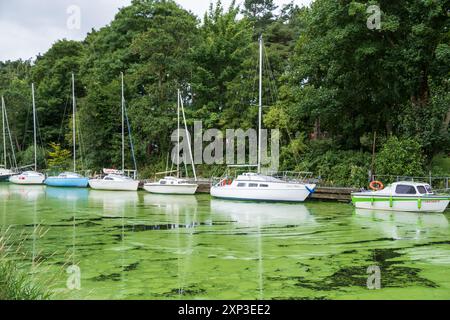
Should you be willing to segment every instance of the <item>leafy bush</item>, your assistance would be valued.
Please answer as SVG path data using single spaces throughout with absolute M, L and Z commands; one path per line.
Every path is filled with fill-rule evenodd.
M 424 169 L 425 165 L 425 156 L 424 158 L 422 147 L 420 143 L 414 139 L 410 138 L 399 138 L 395 136 L 391 136 L 383 146 L 381 150 L 377 155 L 376 160 L 376 175 L 383 175 L 406 176 L 423 176 L 425 173 Z
M 325 151 L 323 149 L 327 144 L 323 142 L 315 146 L 316 148 L 310 149 L 296 169 L 300 171 L 310 171 L 322 179 L 322 185 L 327 185 L 349 187 L 362 187 L 367 186 L 368 180 L 368 173 L 371 161 L 371 156 L 369 153 L 354 151 L 347 151 L 331 150 Z M 323 151 L 325 152 L 321 153 L 317 151 Z

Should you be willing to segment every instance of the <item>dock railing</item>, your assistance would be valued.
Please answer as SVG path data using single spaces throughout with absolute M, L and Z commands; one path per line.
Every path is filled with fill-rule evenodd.
M 402 181 L 420 182 L 427 183 L 436 191 L 443 191 L 450 192 L 450 176 L 435 176 L 431 175 L 425 176 L 404 176 L 382 175 L 372 175 L 372 181 L 382 181 L 385 185 L 391 183 Z

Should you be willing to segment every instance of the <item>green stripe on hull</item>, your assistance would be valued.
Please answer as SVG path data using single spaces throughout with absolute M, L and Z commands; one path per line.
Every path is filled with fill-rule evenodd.
M 422 203 L 424 201 L 446 201 L 450 200 L 450 196 L 449 198 L 434 198 L 430 199 L 424 198 L 406 198 L 390 197 L 382 198 L 370 197 L 362 198 L 356 197 L 352 197 L 352 201 L 353 203 L 360 202 L 372 202 L 370 203 L 379 202 L 386 202 L 407 201 L 414 201 Z

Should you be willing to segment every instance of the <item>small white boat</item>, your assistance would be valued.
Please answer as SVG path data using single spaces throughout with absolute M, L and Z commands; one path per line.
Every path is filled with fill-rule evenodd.
M 224 199 L 247 200 L 269 201 L 292 202 L 304 202 L 310 194 L 314 192 L 316 185 L 312 184 L 305 184 L 293 181 L 292 182 L 283 180 L 269 176 L 255 173 L 244 173 L 233 180 L 225 178 L 215 185 L 211 186 L 211 196 Z
M 3 164 L 0 168 L 0 182 L 9 181 L 9 179 L 12 175 L 17 174 L 12 170 L 7 168 L 7 161 L 8 157 L 7 152 L 7 133 L 8 131 L 10 146 L 11 144 L 11 151 L 12 155 L 11 168 L 14 164 L 17 168 L 16 156 L 15 158 L 14 147 L 12 141 L 11 133 L 10 131 L 8 118 L 6 108 L 5 101 L 3 96 L 1 96 L 2 128 L 3 138 L 2 136 L 3 148 Z
M 361 209 L 369 209 L 395 211 L 414 212 L 430 212 L 443 213 L 450 202 L 450 195 L 439 195 L 434 193 L 430 185 L 426 183 L 404 181 L 394 183 L 379 191 L 370 191 L 355 193 L 352 194 L 352 201 L 356 208 Z
M 181 179 L 173 177 L 166 177 L 163 179 L 159 180 L 159 182 L 152 183 L 148 183 L 144 184 L 144 189 L 150 193 L 161 194 L 173 194 L 192 195 L 196 193 L 198 185 L 194 183 L 191 183 L 185 179 Z
M 182 114 L 185 128 L 186 136 L 189 137 L 189 131 L 188 132 L 186 119 L 183 102 L 181 95 L 180 90 L 178 90 L 177 109 L 178 124 L 177 131 L 178 135 L 177 152 L 178 156 L 177 163 L 176 177 L 165 177 L 164 179 L 160 179 L 158 182 L 148 183 L 144 184 L 144 189 L 148 192 L 158 194 L 185 195 L 191 195 L 195 194 L 198 188 L 198 184 L 190 182 L 188 180 L 180 178 L 180 156 L 179 158 L 180 150 L 180 113 Z M 188 139 L 189 153 L 191 161 L 192 169 L 195 181 L 197 181 L 197 178 L 194 161 L 193 162 L 192 150 L 189 138 Z M 170 172 L 158 173 L 161 174 L 166 174 Z
M 33 125 L 34 147 L 34 171 L 27 171 L 17 175 L 11 176 L 9 179 L 10 182 L 14 184 L 25 185 L 38 185 L 43 184 L 46 178 L 44 174 L 37 172 L 37 119 L 36 112 L 35 93 L 34 82 L 32 85 L 32 96 L 33 118 Z
M 9 178 L 9 181 L 12 183 L 22 185 L 39 185 L 43 184 L 46 178 L 44 174 L 38 172 L 32 171 L 28 171 L 22 173 L 18 175 L 14 175 Z
M 122 191 L 137 191 L 139 186 L 139 181 L 134 180 L 126 176 L 120 175 L 111 174 L 106 176 L 102 179 L 89 179 L 89 185 L 92 189 L 97 190 Z
M 8 169 L 0 168 L 0 182 L 4 181 L 8 181 L 10 177 L 14 175 L 15 174 L 12 170 Z

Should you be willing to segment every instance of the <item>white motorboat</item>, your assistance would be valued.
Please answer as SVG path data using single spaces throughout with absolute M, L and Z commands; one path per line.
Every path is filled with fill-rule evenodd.
M 198 184 L 190 182 L 188 180 L 180 178 L 180 131 L 180 110 L 183 117 L 186 135 L 188 143 L 189 150 L 189 154 L 190 158 L 195 181 L 197 181 L 197 176 L 196 174 L 194 160 L 193 162 L 192 150 L 190 142 L 189 132 L 187 128 L 187 124 L 184 109 L 184 107 L 181 95 L 180 90 L 178 90 L 177 109 L 178 123 L 177 134 L 178 132 L 177 153 L 177 169 L 176 171 L 177 177 L 166 177 L 163 179 L 161 179 L 157 182 L 144 184 L 144 188 L 147 192 L 159 194 L 186 195 L 191 195 L 195 194 L 198 188 Z M 164 172 L 165 174 L 169 172 Z
M 143 188 L 150 193 L 161 194 L 176 194 L 191 195 L 195 194 L 198 187 L 197 183 L 191 183 L 185 179 L 181 179 L 173 177 L 166 177 L 163 179 L 159 180 L 159 182 L 151 183 L 146 183 Z
M 434 212 L 439 213 L 444 212 L 450 202 L 450 195 L 439 195 L 434 193 L 430 185 L 426 183 L 404 181 L 394 183 L 381 190 L 375 191 L 358 192 L 352 194 L 352 201 L 356 208 L 361 209 L 367 209 L 410 212 Z
M 304 202 L 310 194 L 313 193 L 316 186 L 313 184 L 305 184 L 294 181 L 290 182 L 290 181 L 255 173 L 245 173 L 234 179 L 229 179 L 225 178 L 211 187 L 211 195 L 216 198 L 242 200 L 274 201 L 287 202 Z
M 34 171 L 27 171 L 18 175 L 14 175 L 9 178 L 9 181 L 12 183 L 22 185 L 39 185 L 43 184 L 46 178 L 44 174 Z
M 139 186 L 139 182 L 127 176 L 121 175 L 110 174 L 101 179 L 89 179 L 89 185 L 92 189 L 97 190 L 122 191 L 137 191 Z
M 260 55 L 259 58 L 259 115 L 258 120 L 259 124 L 258 129 L 258 163 L 253 167 L 257 167 L 257 173 L 245 173 L 238 175 L 236 179 L 223 178 L 219 183 L 212 185 L 210 193 L 213 197 L 225 199 L 246 200 L 269 201 L 292 202 L 304 202 L 310 194 L 314 192 L 316 185 L 312 184 L 305 184 L 303 179 L 296 179 L 276 178 L 272 176 L 262 174 L 261 166 L 262 164 L 262 150 L 261 146 L 262 132 L 263 103 L 262 99 L 263 89 L 263 40 L 261 35 L 259 42 Z

